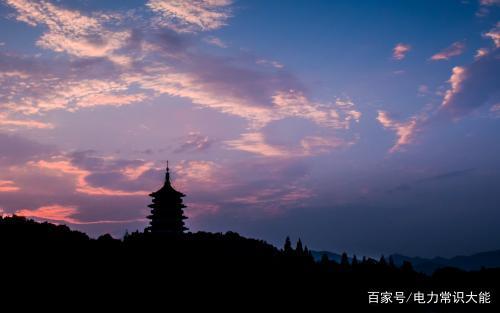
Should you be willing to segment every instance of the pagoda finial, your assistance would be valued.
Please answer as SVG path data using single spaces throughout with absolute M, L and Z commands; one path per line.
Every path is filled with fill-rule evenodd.
M 168 160 L 167 160 L 166 175 L 165 179 L 165 183 L 170 183 L 170 176 L 169 169 Z

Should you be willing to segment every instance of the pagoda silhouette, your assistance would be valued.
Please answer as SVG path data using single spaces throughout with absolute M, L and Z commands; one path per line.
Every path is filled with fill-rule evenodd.
M 184 221 L 187 217 L 184 214 L 183 209 L 187 207 L 183 203 L 184 194 L 174 189 L 171 184 L 170 179 L 170 174 L 167 160 L 167 165 L 164 185 L 157 191 L 148 195 L 152 198 L 152 203 L 147 207 L 151 208 L 151 215 L 147 216 L 150 221 L 150 226 L 146 228 L 146 231 L 158 235 L 181 235 L 188 229 L 185 225 Z

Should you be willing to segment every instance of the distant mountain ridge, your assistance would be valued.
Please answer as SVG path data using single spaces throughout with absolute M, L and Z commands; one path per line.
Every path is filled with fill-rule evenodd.
M 491 251 L 483 252 L 465 256 L 457 256 L 450 258 L 437 257 L 433 258 L 411 257 L 399 254 L 393 254 L 388 257 L 392 257 L 394 264 L 398 266 L 402 265 L 405 260 L 411 263 L 416 271 L 422 272 L 427 274 L 431 274 L 437 269 L 445 267 L 453 267 L 468 271 L 481 269 L 481 267 L 490 268 L 496 268 L 500 267 L 500 250 L 495 250 Z M 311 251 L 313 256 L 316 260 L 320 260 L 322 255 L 326 254 L 330 259 L 339 262 L 342 255 L 327 251 Z
M 455 267 L 460 269 L 469 271 L 474 270 L 478 270 L 482 267 L 489 268 L 493 268 L 500 267 L 500 250 L 493 250 L 495 251 L 490 251 L 478 253 L 466 256 L 457 256 L 450 258 L 435 257 L 431 259 L 416 257 L 410 257 L 398 254 L 393 254 L 392 257 L 396 265 L 400 265 L 405 261 L 411 262 L 415 269 L 415 270 L 429 274 L 435 271 L 436 269 L 444 267 Z

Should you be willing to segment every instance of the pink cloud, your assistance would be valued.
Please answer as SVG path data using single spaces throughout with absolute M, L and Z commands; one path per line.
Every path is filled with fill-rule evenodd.
M 208 36 L 210 37 L 205 37 L 204 40 L 205 42 L 214 46 L 216 46 L 220 48 L 226 48 L 228 47 L 226 43 L 221 40 L 220 38 L 213 36 Z
M 388 152 L 393 153 L 402 150 L 404 146 L 409 144 L 414 141 L 415 134 L 418 130 L 418 118 L 414 117 L 410 118 L 407 122 L 400 122 L 396 121 L 389 117 L 388 113 L 384 111 L 378 111 L 377 119 L 384 128 L 395 131 L 397 138 L 396 142 L 392 148 Z
M 478 49 L 477 49 L 475 57 L 476 60 L 482 57 L 487 55 L 489 52 L 490 51 L 486 48 L 480 48 Z
M 177 153 L 188 152 L 198 152 L 207 150 L 212 144 L 213 140 L 209 139 L 208 136 L 205 136 L 198 132 L 189 132 L 188 134 L 180 139 L 182 141 L 179 146 L 173 151 Z
M 0 192 L 12 192 L 19 191 L 20 189 L 15 183 L 14 181 L 8 180 L 0 180 Z
M 51 123 L 47 123 L 34 120 L 30 119 L 14 119 L 9 117 L 8 114 L 0 112 L 0 129 L 7 129 L 26 128 L 47 129 L 51 129 L 55 127 Z
M 263 133 L 254 132 L 252 133 L 245 133 L 241 135 L 241 138 L 233 140 L 229 140 L 224 143 L 231 149 L 243 151 L 261 155 L 261 156 L 272 157 L 285 157 L 290 155 L 286 149 L 273 146 L 266 143 Z
M 72 217 L 72 216 L 78 213 L 77 208 L 72 206 L 52 205 L 43 206 L 33 210 L 27 209 L 22 209 L 15 212 L 16 215 L 24 216 L 33 218 L 37 218 L 45 220 L 51 220 L 64 222 L 73 224 L 77 224 L 80 222 Z
M 500 48 L 500 22 L 498 22 L 495 27 L 483 35 L 484 37 L 489 38 L 492 40 L 496 48 Z
M 407 53 L 411 50 L 411 46 L 409 44 L 399 43 L 393 48 L 393 58 L 396 60 L 400 60 L 404 59 Z
M 231 12 L 228 6 L 232 4 L 232 0 L 149 0 L 146 5 L 153 11 L 159 15 L 159 19 L 155 22 L 160 26 L 168 27 L 180 32 L 184 32 L 205 31 L 217 29 L 225 25 L 227 20 L 231 16 Z
M 306 136 L 300 140 L 298 144 L 294 146 L 276 145 L 272 145 L 266 142 L 264 134 L 259 132 L 255 132 L 242 134 L 240 138 L 232 140 L 225 141 L 226 146 L 232 150 L 237 150 L 251 153 L 266 157 L 283 158 L 305 157 L 327 153 L 335 149 L 348 146 L 354 143 L 355 140 L 348 142 L 342 139 L 332 136 Z
M 467 66 L 457 66 L 453 68 L 449 81 L 450 87 L 445 93 L 441 106 L 441 111 L 450 113 L 456 117 L 462 116 L 491 101 L 495 103 L 498 98 L 497 94 L 500 89 L 497 77 L 500 70 L 500 66 L 498 59 L 500 49 L 496 48 L 482 56 Z
M 68 175 L 74 178 L 75 188 L 76 192 L 89 195 L 104 196 L 127 196 L 144 195 L 148 194 L 148 191 L 126 191 L 101 187 L 94 187 L 87 182 L 87 178 L 92 174 L 90 171 L 82 169 L 72 164 L 69 160 L 64 157 L 54 157 L 47 161 L 45 160 L 33 161 L 28 164 L 35 167 L 36 167 L 50 174 L 57 175 Z
M 14 8 L 17 12 L 16 19 L 32 26 L 36 26 L 40 24 L 44 25 L 49 29 L 39 39 L 37 43 L 40 47 L 52 50 L 56 52 L 65 52 L 72 55 L 80 57 L 106 57 L 119 64 L 128 64 L 130 61 L 126 56 L 114 53 L 121 48 L 130 36 L 129 31 L 113 32 L 108 30 L 102 25 L 107 16 L 93 17 L 86 16 L 75 10 L 68 10 L 44 1 L 7 0 L 7 4 Z
M 452 45 L 437 53 L 433 55 L 430 59 L 431 60 L 436 61 L 443 60 L 447 60 L 454 56 L 458 56 L 458 55 L 462 54 L 465 48 L 465 44 L 462 42 L 454 42 Z
M 179 179 L 176 179 L 176 183 L 186 186 L 192 183 L 211 183 L 215 182 L 216 172 L 219 166 L 215 163 L 211 161 L 203 161 L 183 161 L 175 166 L 175 172 Z

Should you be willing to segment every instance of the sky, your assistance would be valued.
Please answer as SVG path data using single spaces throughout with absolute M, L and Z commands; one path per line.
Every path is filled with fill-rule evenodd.
M 162 186 L 167 159 L 174 187 L 185 194 L 187 225 L 191 231 L 234 231 L 281 246 L 286 236 L 301 240 L 313 249 L 369 255 L 400 253 L 427 257 L 463 255 L 500 248 L 500 0 L 436 1 L 347 1 L 143 0 L 120 1 L 100 0 L 0 0 L 0 215 L 16 214 L 70 226 L 94 237 L 107 232 L 120 239 L 126 231 L 142 230 L 147 224 L 149 193 Z

